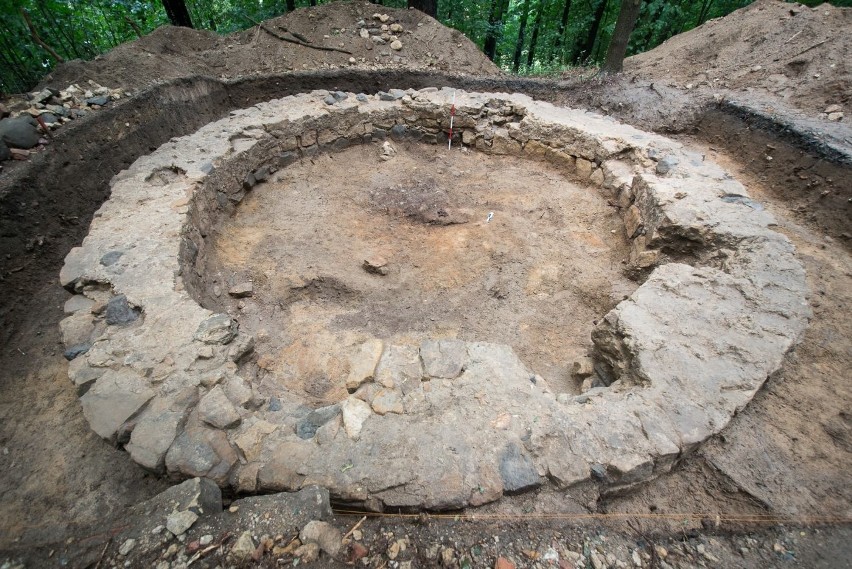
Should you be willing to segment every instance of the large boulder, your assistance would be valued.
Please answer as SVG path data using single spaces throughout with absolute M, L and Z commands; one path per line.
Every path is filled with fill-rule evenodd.
M 33 117 L 27 115 L 0 120 L 0 140 L 8 146 L 18 148 L 28 149 L 37 145 L 39 140 L 38 123 Z

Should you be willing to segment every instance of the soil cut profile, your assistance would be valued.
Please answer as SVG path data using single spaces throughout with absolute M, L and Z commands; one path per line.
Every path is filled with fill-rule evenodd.
M 359 146 L 337 154 L 320 156 L 283 170 L 251 192 L 218 233 L 206 272 L 212 309 L 237 314 L 241 328 L 257 335 L 259 357 L 247 371 L 306 394 L 313 403 L 335 403 L 346 397 L 345 380 L 350 351 L 372 336 L 396 343 L 418 344 L 429 337 L 495 342 L 514 346 L 522 360 L 559 392 L 578 392 L 570 373 L 572 364 L 591 348 L 590 332 L 596 321 L 638 286 L 621 273 L 629 250 L 615 209 L 595 190 L 572 183 L 552 167 L 509 156 L 496 156 L 421 144 L 385 145 L 385 154 L 377 147 Z

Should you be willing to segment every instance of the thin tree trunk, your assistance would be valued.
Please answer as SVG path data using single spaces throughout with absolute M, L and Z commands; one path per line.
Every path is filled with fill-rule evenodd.
M 571 61 L 577 64 L 581 64 L 590 56 L 607 6 L 608 0 L 600 0 L 595 11 L 593 20 L 586 38 L 584 42 L 576 44 L 572 53 Z
M 286 10 L 287 12 L 291 12 L 295 10 L 295 0 L 286 0 Z
M 414 8 L 434 18 L 437 18 L 438 8 L 438 0 L 407 0 L 407 8 Z
M 542 13 L 545 8 L 545 0 L 540 1 L 533 27 L 533 31 L 531 36 L 527 59 L 527 68 L 532 67 L 534 61 L 537 43 L 539 35 Z
M 520 61 L 524 44 L 526 27 L 527 25 L 529 9 L 529 0 L 524 0 L 521 9 L 521 17 L 519 27 L 519 32 L 513 59 L 513 72 L 518 73 L 520 65 Z
M 168 17 L 172 25 L 184 27 L 193 28 L 193 25 L 186 5 L 185 0 L 161 0 L 166 11 Z
M 51 11 L 45 9 L 43 1 L 36 2 L 36 4 L 43 19 L 52 26 L 52 31 L 57 32 L 53 34 L 59 46 L 66 56 L 79 58 L 81 57 L 74 44 L 67 35 L 64 30 L 59 24 Z
M 552 54 L 552 58 L 554 56 L 559 59 L 560 64 L 564 62 L 563 46 L 565 30 L 567 26 L 570 11 L 572 4 L 572 0 L 565 0 L 561 17 L 557 30 L 557 33 Z
M 101 5 L 99 9 L 106 28 L 112 38 L 113 42 L 112 46 L 116 46 L 122 43 L 117 36 L 112 26 L 111 21 L 111 15 L 105 11 Z
M 623 61 L 625 57 L 631 34 L 638 18 L 641 6 L 641 0 L 622 0 L 620 9 L 617 21 L 602 70 L 603 72 L 614 73 L 620 73 L 623 68 Z
M 508 0 L 492 0 L 491 9 L 489 16 L 489 24 L 484 43 L 484 52 L 490 60 L 495 61 L 497 53 L 497 45 L 502 33 L 503 19 L 505 11 L 508 5 Z
M 62 63 L 65 61 L 53 48 L 43 41 L 32 24 L 28 13 L 24 8 L 20 8 L 20 12 L 25 21 L 33 39 L 36 43 L 51 54 L 57 62 Z
M 696 26 L 702 25 L 705 21 L 708 15 L 710 9 L 713 3 L 713 0 L 704 0 L 701 11 L 700 11 L 698 20 Z

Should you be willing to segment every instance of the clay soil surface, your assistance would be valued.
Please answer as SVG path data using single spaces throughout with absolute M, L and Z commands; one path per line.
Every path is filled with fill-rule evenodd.
M 216 235 L 207 275 L 213 308 L 238 314 L 242 328 L 258 335 L 257 360 L 246 371 L 260 374 L 267 388 L 279 383 L 319 404 L 339 401 L 347 395 L 345 384 L 349 353 L 372 336 L 394 344 L 418 344 L 425 339 L 450 337 L 511 345 L 526 364 L 557 392 L 578 392 L 570 374 L 571 364 L 591 348 L 590 333 L 594 322 L 639 286 L 621 274 L 628 247 L 616 211 L 595 188 L 577 186 L 547 164 L 438 146 L 394 142 L 398 155 L 383 161 L 381 144 L 365 145 L 304 161 L 280 171 L 273 180 L 256 187 Z M 252 298 L 225 300 L 230 287 L 249 280 L 255 284 Z M 382 275 L 364 269 L 365 259 L 381 265 Z

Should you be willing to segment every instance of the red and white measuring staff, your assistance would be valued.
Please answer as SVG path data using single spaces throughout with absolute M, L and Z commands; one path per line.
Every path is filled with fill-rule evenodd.
M 454 90 L 453 94 L 451 107 L 450 112 L 450 116 L 451 118 L 450 122 L 448 146 L 448 150 L 451 150 L 453 131 L 453 126 L 454 118 L 456 110 L 455 105 L 455 100 L 456 94 Z

